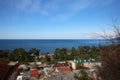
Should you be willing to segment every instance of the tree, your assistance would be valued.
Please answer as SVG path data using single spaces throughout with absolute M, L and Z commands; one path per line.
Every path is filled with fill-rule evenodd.
M 100 61 L 101 59 L 100 51 L 99 47 L 93 46 L 91 47 L 90 56 L 88 57 L 95 59 L 96 61 Z
M 56 48 L 54 52 L 54 58 L 57 60 L 61 59 L 60 58 L 60 48 Z
M 75 47 L 72 47 L 71 50 L 71 54 L 73 54 L 73 56 L 76 52 L 76 51 Z
M 48 65 L 49 64 L 51 63 L 51 58 L 48 53 L 47 55 L 46 53 L 45 58 L 45 63 L 46 61 Z
M 106 39 L 106 41 L 112 42 L 114 44 L 120 44 L 120 26 L 117 21 L 117 18 L 115 21 L 113 18 L 113 25 L 112 23 L 113 31 L 109 33 L 109 32 L 104 31 L 103 33 L 105 33 L 103 35 L 99 34 L 99 36 L 105 39 Z
M 101 62 L 102 66 L 99 68 L 99 72 L 98 77 L 99 75 L 101 79 L 104 80 L 120 80 L 120 59 L 119 61 L 120 57 L 120 42 L 119 44 L 120 40 L 120 29 L 118 25 L 117 24 L 113 24 L 114 30 L 115 31 L 113 31 L 115 35 L 111 34 L 105 34 L 104 38 L 108 41 L 112 42 L 112 44 L 107 46 L 101 46 L 100 48 L 100 52 L 102 56 L 102 61 Z
M 40 50 L 39 50 L 35 48 L 31 48 L 29 51 L 29 54 L 36 56 L 39 56 Z
M 54 54 L 54 58 L 58 61 L 68 60 L 67 59 L 67 55 L 68 57 L 67 53 L 67 49 L 65 48 L 59 49 L 61 48 L 56 48 Z
M 78 56 L 76 54 L 76 50 L 75 47 L 72 47 L 70 51 L 71 55 L 70 53 L 70 57 L 73 59 L 76 57 L 74 56 Z
M 3 58 L 8 58 L 8 57 L 10 54 L 10 50 L 0 50 L 0 57 Z
M 62 48 L 60 54 L 60 59 L 61 61 L 66 60 L 67 56 L 67 49 L 66 48 Z
M 13 50 L 11 55 L 10 55 L 9 59 L 15 61 L 19 61 L 23 62 L 28 60 L 28 55 L 26 51 L 22 48 L 17 48 Z

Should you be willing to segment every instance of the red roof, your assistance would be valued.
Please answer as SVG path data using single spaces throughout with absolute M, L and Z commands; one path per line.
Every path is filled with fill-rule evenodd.
M 67 73 L 70 72 L 70 68 L 66 67 L 63 67 L 61 68 L 58 69 L 63 73 Z
M 69 65 L 66 63 L 58 63 L 54 65 L 53 66 L 54 71 L 56 68 L 61 72 L 64 73 L 67 73 L 71 71 Z
M 54 67 L 65 67 L 70 66 L 66 63 L 58 63 L 54 65 L 52 66 Z
M 4 61 L 0 61 L 0 80 L 8 80 L 12 73 L 18 69 L 16 68 L 20 65 L 18 64 L 14 65 L 16 66 L 12 66 L 8 65 L 9 62 Z
M 39 74 L 38 70 L 31 70 L 29 74 L 30 74 L 30 76 L 38 75 Z

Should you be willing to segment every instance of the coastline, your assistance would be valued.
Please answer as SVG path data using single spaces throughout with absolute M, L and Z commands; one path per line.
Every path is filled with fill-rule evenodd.
M 42 54 L 43 53 L 50 52 L 52 51 L 52 52 L 57 48 L 67 48 L 69 49 L 73 47 L 77 48 L 79 46 L 99 46 L 100 43 L 105 44 L 105 40 L 103 39 L 0 39 L 0 45 L 1 43 L 0 48 L 1 50 L 5 50 L 7 49 L 12 50 L 16 48 L 23 48 L 27 51 L 32 48 L 36 48 L 40 50 Z

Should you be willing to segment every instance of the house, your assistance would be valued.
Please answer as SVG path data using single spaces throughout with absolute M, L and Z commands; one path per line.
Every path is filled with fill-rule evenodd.
M 71 60 L 72 61 L 66 61 L 69 63 L 73 70 L 76 70 L 76 63 L 75 62 Z
M 31 75 L 29 76 L 37 76 L 39 73 L 39 71 L 35 69 L 34 69 L 32 70 L 31 70 L 29 74 Z
M 17 62 L 12 62 L 4 61 L 0 61 L 0 80 L 15 80 L 17 77 L 17 71 L 20 64 Z
M 90 58 L 91 59 L 81 59 L 75 60 L 74 58 L 73 62 L 76 63 L 81 63 L 82 66 L 88 68 L 89 68 L 89 64 L 90 65 L 93 63 L 95 63 L 95 60 Z
M 68 63 L 57 63 L 53 65 L 53 70 L 56 71 L 64 73 L 67 73 L 71 71 L 70 67 Z
M 36 69 L 31 69 L 29 73 L 30 77 L 30 80 L 37 80 L 39 76 L 39 71 Z
M 36 62 L 36 63 L 39 67 L 42 63 L 43 62 Z

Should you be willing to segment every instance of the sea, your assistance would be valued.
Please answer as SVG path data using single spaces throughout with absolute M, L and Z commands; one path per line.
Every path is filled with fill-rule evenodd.
M 94 46 L 105 45 L 109 43 L 107 42 L 103 39 L 0 39 L 0 50 L 14 50 L 16 48 L 23 48 L 27 51 L 32 48 L 34 48 L 39 49 L 41 53 L 53 52 L 56 48 L 65 48 L 69 49 L 73 47 L 77 48 L 79 46 Z

